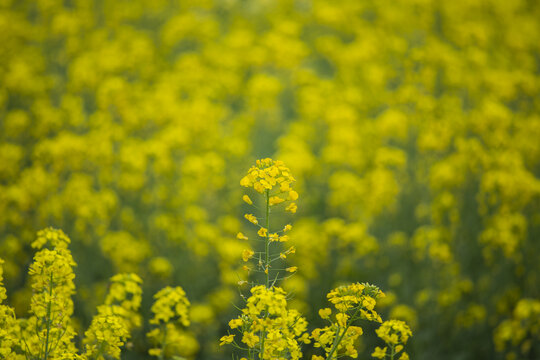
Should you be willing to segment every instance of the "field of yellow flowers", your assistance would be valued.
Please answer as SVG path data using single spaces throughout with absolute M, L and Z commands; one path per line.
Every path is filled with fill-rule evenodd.
M 0 0 L 0 359 L 171 359 L 176 360 L 373 358 L 399 360 L 540 359 L 540 2 L 532 0 L 248 0 Z

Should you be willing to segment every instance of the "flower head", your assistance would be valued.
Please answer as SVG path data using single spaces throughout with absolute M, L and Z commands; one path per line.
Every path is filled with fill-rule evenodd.
M 286 167 L 282 161 L 275 161 L 269 158 L 257 160 L 256 165 L 251 167 L 248 171 L 248 174 L 241 179 L 240 184 L 245 187 L 251 187 L 261 194 L 268 190 L 278 189 L 276 193 L 287 193 L 288 198 L 298 197 L 298 194 L 292 190 L 290 186 L 295 180 L 290 173 L 290 170 Z M 286 200 L 275 195 L 273 202 L 276 204 Z

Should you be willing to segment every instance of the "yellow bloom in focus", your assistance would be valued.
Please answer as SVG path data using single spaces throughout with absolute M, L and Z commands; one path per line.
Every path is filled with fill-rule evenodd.
M 371 356 L 376 358 L 383 359 L 386 355 L 387 347 L 382 348 L 378 347 L 376 347 L 374 352 L 371 355 Z
M 342 313 L 338 313 L 337 315 L 336 313 L 336 319 L 340 327 L 346 327 L 347 321 L 349 317 L 347 314 Z
M 271 233 L 273 234 L 269 234 L 269 239 L 271 242 L 275 242 L 279 240 L 280 239 L 277 233 Z
M 259 337 L 250 332 L 246 332 L 243 337 L 242 339 L 242 343 L 243 342 L 251 348 L 253 348 L 259 341 Z
M 294 266 L 293 267 L 289 267 L 285 269 L 287 270 L 285 271 L 290 272 L 292 273 L 297 271 L 298 267 Z
M 291 191 L 290 184 L 296 180 L 290 175 L 290 170 L 286 167 L 282 161 L 275 161 L 269 158 L 256 160 L 256 166 L 252 166 L 248 171 L 248 174 L 241 179 L 240 184 L 245 187 L 253 187 L 258 193 L 263 193 L 268 190 L 272 190 L 275 186 L 279 185 L 280 192 L 287 192 Z
M 267 231 L 269 230 L 265 229 L 267 228 L 261 227 L 258 232 L 258 235 L 262 237 L 266 237 L 267 235 Z
M 243 201 L 250 205 L 254 204 L 253 203 L 249 196 L 247 195 L 243 195 L 242 200 L 243 198 Z
M 244 262 L 246 262 L 254 255 L 254 251 L 248 249 L 244 249 L 242 253 L 242 258 Z
M 292 229 L 292 225 L 288 224 L 283 228 L 283 232 L 286 232 L 291 230 Z
M 404 352 L 399 358 L 398 360 L 409 360 L 409 358 L 408 354 Z
M 279 204 L 285 201 L 285 199 L 281 198 L 278 196 L 271 196 L 269 200 L 269 205 L 271 206 Z
M 318 313 L 319 313 L 319 316 L 323 319 L 328 319 L 330 317 L 331 313 L 332 312 L 330 308 L 323 308 L 325 309 L 320 309 Z
M 243 322 L 241 319 L 234 319 L 229 322 L 229 327 L 232 329 L 234 329 L 238 327 L 242 326 Z
M 223 345 L 232 343 L 234 340 L 234 335 L 227 335 L 220 338 L 220 346 L 224 346 Z

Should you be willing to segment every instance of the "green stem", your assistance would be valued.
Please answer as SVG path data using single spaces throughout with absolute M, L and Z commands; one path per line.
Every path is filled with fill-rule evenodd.
M 167 329 L 165 324 L 160 324 L 162 331 L 163 335 L 161 343 L 161 352 L 159 358 L 161 360 L 165 359 L 164 353 L 165 351 L 166 345 L 166 341 Z
M 337 327 L 336 336 L 332 347 L 326 359 L 327 360 L 331 360 L 334 353 L 336 351 L 339 344 L 343 338 L 346 333 L 352 322 L 355 318 L 360 308 L 360 306 L 356 308 L 355 312 L 351 317 L 346 326 L 344 329 L 343 333 L 339 336 L 339 331 L 340 329 L 339 324 Z
M 347 331 L 347 330 L 349 326 L 347 325 L 341 335 L 339 335 L 340 326 L 338 324 L 336 332 L 336 336 L 334 340 L 334 342 L 330 351 L 328 355 L 327 356 L 326 360 L 328 360 L 332 359 L 332 357 L 343 337 Z
M 269 226 L 269 221 L 270 209 L 269 198 L 270 200 L 269 190 L 267 189 L 265 193 L 266 197 L 266 212 L 265 225 L 267 232 L 265 240 L 265 270 L 266 284 L 266 288 L 269 289 L 270 285 L 270 272 L 269 261 L 270 253 L 269 244 L 270 246 L 269 235 L 270 231 Z M 264 349 L 265 343 L 266 331 L 261 331 L 261 337 L 262 337 L 260 342 L 261 350 L 259 356 L 262 359 L 264 355 Z M 265 314 L 265 319 L 269 316 L 267 311 Z
M 44 360 L 48 360 L 49 350 L 49 337 L 50 333 L 51 321 L 50 316 L 51 318 L 52 304 L 53 280 L 53 273 L 51 272 L 50 276 L 49 297 L 47 308 L 46 323 L 47 327 L 46 332 L 45 347 Z
M 101 354 L 103 351 L 104 343 L 102 342 L 100 342 L 98 348 L 98 349 L 94 358 L 94 360 L 98 360 L 101 355 Z
M 270 198 L 269 194 L 269 190 L 266 190 L 266 213 L 265 226 L 267 230 L 267 234 L 265 242 L 265 260 L 266 272 L 265 270 L 266 278 L 266 287 L 269 288 L 270 280 L 269 282 L 270 277 L 269 260 L 269 244 L 270 246 L 269 235 L 270 231 L 269 226 L 269 217 L 270 209 L 269 198 Z

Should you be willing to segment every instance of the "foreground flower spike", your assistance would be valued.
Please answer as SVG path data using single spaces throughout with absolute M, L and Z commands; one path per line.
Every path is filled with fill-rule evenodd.
M 322 319 L 327 320 L 330 324 L 323 328 L 318 328 L 313 331 L 311 336 L 314 341 L 314 346 L 322 348 L 327 356 L 322 359 L 334 359 L 338 356 L 349 356 L 355 358 L 359 355 L 354 346 L 356 339 L 363 334 L 362 328 L 352 324 L 359 320 L 365 320 L 378 322 L 382 322 L 381 317 L 376 313 L 374 309 L 377 299 L 384 297 L 384 293 L 375 286 L 368 284 L 355 283 L 348 286 L 339 287 L 329 292 L 327 296 L 330 303 L 334 305 L 336 312 L 332 319 L 332 309 L 328 308 L 319 310 L 319 315 Z M 316 360 L 323 357 L 316 356 Z
M 86 332 L 84 341 L 85 347 L 85 356 L 90 359 L 96 359 L 107 358 L 120 359 L 121 349 L 130 337 L 130 333 L 133 328 L 141 326 L 141 320 L 138 312 L 141 302 L 142 296 L 142 280 L 135 274 L 117 274 L 110 279 L 111 285 L 105 300 L 105 304 L 98 307 L 98 313 L 95 315 L 89 328 Z
M 406 352 L 402 351 L 409 338 L 412 336 L 412 332 L 405 322 L 398 320 L 390 320 L 384 322 L 376 331 L 378 337 L 385 341 L 386 345 L 384 348 L 376 347 L 375 351 L 372 353 L 372 357 L 383 359 L 387 357 L 391 360 L 395 358 L 399 360 L 408 360 L 409 356 Z M 400 354 L 399 358 L 396 357 Z
M 289 237 L 283 233 L 291 229 L 291 225 L 287 224 L 279 231 L 280 227 L 275 227 L 271 230 L 270 217 L 271 212 L 283 203 L 283 210 L 293 213 L 297 212 L 297 205 L 294 201 L 298 200 L 298 193 L 291 187 L 295 180 L 290 171 L 282 161 L 277 161 L 267 158 L 256 161 L 256 165 L 251 167 L 246 175 L 241 179 L 240 184 L 245 187 L 254 189 L 258 193 L 263 195 L 264 203 L 264 213 L 258 217 L 250 213 L 243 215 L 249 222 L 258 227 L 257 234 L 260 240 L 264 242 L 264 251 L 258 252 L 256 272 L 264 274 L 265 284 L 268 289 L 277 281 L 296 271 L 296 267 L 277 268 L 273 262 L 286 259 L 287 253 L 276 251 L 276 257 L 271 253 L 270 244 L 272 243 L 288 241 Z M 256 253 L 252 250 L 246 248 L 242 254 L 242 259 L 247 262 Z M 244 194 L 242 200 L 249 205 L 255 204 L 248 194 Z M 240 232 L 237 237 L 241 239 L 248 239 Z
M 130 335 L 128 330 L 125 325 L 124 319 L 120 316 L 112 312 L 112 308 L 108 307 L 103 307 L 93 319 L 89 328 L 85 333 L 85 338 L 84 342 L 86 351 L 85 356 L 89 359 L 105 359 L 109 358 L 116 359 L 120 359 L 121 349 Z
M 235 341 L 235 335 L 230 334 L 223 336 L 220 340 L 220 345 L 230 344 L 239 349 L 247 351 L 248 359 L 300 359 L 302 355 L 300 344 L 309 342 L 309 336 L 306 332 L 307 322 L 298 312 L 287 308 L 286 294 L 281 288 L 275 287 L 269 289 L 262 285 L 251 288 L 251 296 L 247 299 L 246 306 L 242 311 L 242 315 L 229 322 L 230 328 L 239 331 L 241 336 Z
M 197 351 L 196 340 L 182 328 L 190 325 L 190 320 L 188 315 L 190 304 L 182 287 L 165 287 L 154 295 L 155 301 L 151 308 L 151 310 L 154 315 L 149 324 L 158 326 L 146 334 L 154 346 L 148 353 L 161 359 L 190 356 Z
M 60 230 L 49 228 L 39 232 L 36 241 L 31 245 L 41 250 L 34 255 L 34 262 L 30 265 L 29 274 L 31 278 L 33 295 L 31 299 L 31 305 L 30 312 L 32 316 L 24 323 L 22 331 L 26 355 L 30 357 L 37 357 L 46 359 L 76 354 L 76 349 L 71 340 L 76 335 L 71 325 L 71 316 L 73 312 L 73 302 L 71 298 L 75 291 L 73 267 L 76 265 L 67 247 L 70 242 L 69 238 Z M 43 247 L 50 246 L 52 249 Z

